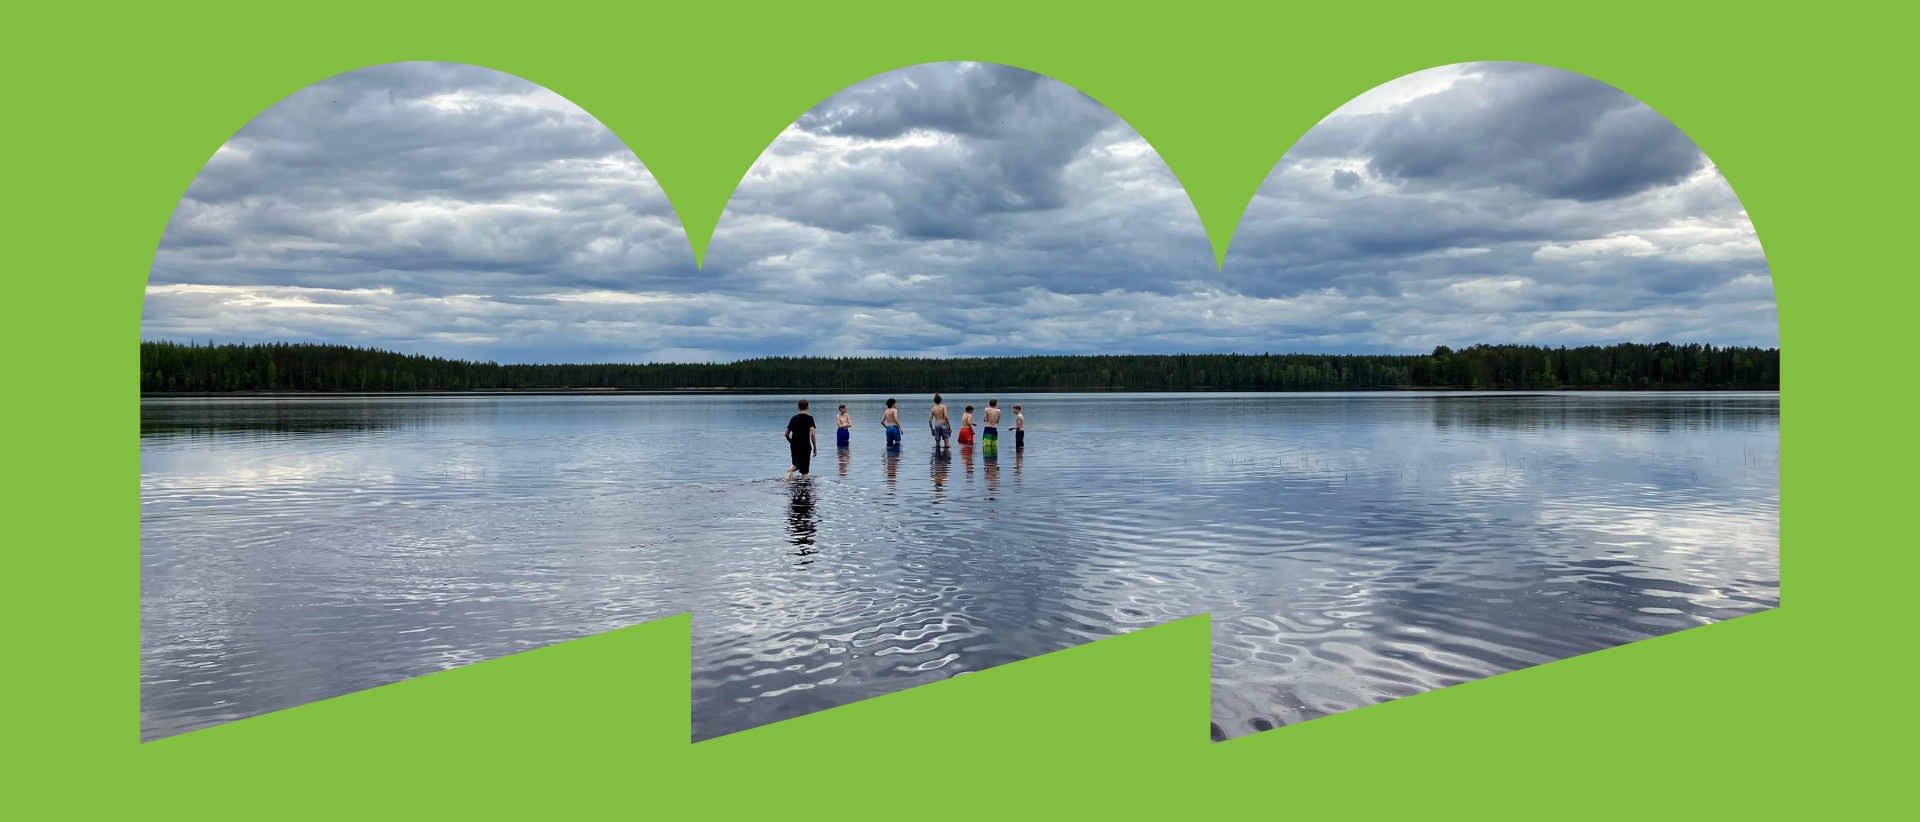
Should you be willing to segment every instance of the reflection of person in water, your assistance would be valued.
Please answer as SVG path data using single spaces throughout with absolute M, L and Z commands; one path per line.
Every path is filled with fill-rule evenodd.
M 985 459 L 983 469 L 987 495 L 986 499 L 990 501 L 996 499 L 999 486 L 999 464 L 997 458 L 997 449 L 989 449 L 984 452 Z
M 886 449 L 884 461 L 884 468 L 886 480 L 890 490 L 897 485 L 898 466 L 900 454 L 897 447 Z
M 950 451 L 943 449 L 936 449 L 933 453 L 930 465 L 932 483 L 935 496 L 934 502 L 937 504 L 943 492 L 951 459 Z
M 814 514 L 811 484 L 798 483 L 791 487 L 791 497 L 788 524 L 789 539 L 797 549 L 795 556 L 807 557 L 817 553 L 816 543 L 818 522 Z

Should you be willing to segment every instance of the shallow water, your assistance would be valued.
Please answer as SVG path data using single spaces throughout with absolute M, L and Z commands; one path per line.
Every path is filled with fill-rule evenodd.
M 507 396 L 145 400 L 142 407 L 143 737 L 152 739 L 691 610 L 694 614 L 693 735 L 699 740 L 1204 612 L 1213 614 L 1213 738 L 1236 736 L 1770 608 L 1778 605 L 1778 394 L 1382 394 L 1000 395 L 1028 410 L 1028 447 L 933 449 L 923 422 L 927 397 L 903 398 L 906 445 L 889 453 L 877 423 L 884 397 L 812 397 L 823 426 L 845 401 L 858 427 L 846 452 L 824 431 L 811 480 L 782 483 L 791 397 Z

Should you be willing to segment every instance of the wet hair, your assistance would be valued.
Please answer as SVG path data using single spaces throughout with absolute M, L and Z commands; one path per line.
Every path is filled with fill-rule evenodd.
M 896 400 L 892 398 L 886 399 L 886 406 L 890 408 L 895 406 Z
M 1014 410 L 1018 411 L 1020 410 L 1022 406 L 1018 404 L 1016 404 L 1012 406 Z
M 798 400 L 798 408 L 803 411 L 807 410 L 809 407 L 809 401 L 805 399 Z
M 840 404 L 838 407 L 839 410 L 844 410 L 848 407 L 844 404 Z
M 973 405 L 968 405 L 965 407 L 965 411 L 970 412 L 975 410 Z
M 933 398 L 935 404 L 939 404 L 943 401 L 941 395 L 936 393 Z
M 997 407 L 997 399 L 990 399 L 987 404 L 991 407 Z

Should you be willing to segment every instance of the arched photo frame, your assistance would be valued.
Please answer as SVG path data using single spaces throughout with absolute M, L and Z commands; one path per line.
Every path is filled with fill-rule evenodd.
M 1194 13 L 1170 6 L 918 10 L 887 6 L 761 11 L 597 7 L 536 15 L 523 9 L 422 10 L 340 4 L 321 9 L 152 9 L 104 19 L 40 9 L 14 19 L 31 36 L 7 58 L 33 119 L 7 137 L 17 167 L 6 335 L 25 360 L 12 374 L 13 457 L 7 514 L 8 614 L 18 627 L 9 747 L 27 761 L 10 790 L 36 816 L 122 815 L 192 808 L 218 816 L 698 814 L 831 813 L 847 800 L 906 816 L 963 816 L 993 805 L 1031 816 L 1352 812 L 1409 816 L 1441 805 L 1491 814 L 1873 813 L 1898 763 L 1875 755 L 1905 725 L 1905 707 L 1874 678 L 1906 553 L 1897 522 L 1899 387 L 1859 397 L 1906 300 L 1893 234 L 1901 191 L 1878 175 L 1839 173 L 1834 156 L 1905 158 L 1883 83 L 1898 77 L 1896 37 L 1911 21 L 1786 18 L 1733 9 L 1587 7 L 1444 13 L 1411 5 L 1358 20 L 1345 8 Z M 506 70 L 568 96 L 619 134 L 664 184 L 697 252 L 739 176 L 776 131 L 833 90 L 892 67 L 946 58 L 1022 65 L 1075 85 L 1119 113 L 1159 150 L 1193 199 L 1217 253 L 1273 160 L 1326 113 L 1367 88 L 1418 69 L 1475 59 L 1524 60 L 1574 70 L 1624 89 L 1677 123 L 1727 173 L 1766 246 L 1796 364 L 1782 482 L 1789 592 L 1772 612 L 1426 694 L 1217 747 L 1191 732 L 1206 710 L 1206 622 L 1200 617 L 695 747 L 686 743 L 687 623 L 674 618 L 323 703 L 162 746 L 137 743 L 137 329 L 141 289 L 161 227 L 194 173 L 243 122 L 290 91 L 349 68 L 408 59 L 449 59 Z M 1860 682 L 1835 682 L 1835 660 L 1854 661 Z

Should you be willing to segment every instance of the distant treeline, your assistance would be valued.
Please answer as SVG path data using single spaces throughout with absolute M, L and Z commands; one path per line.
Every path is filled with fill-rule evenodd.
M 1477 345 L 1456 351 L 1444 346 L 1422 355 L 1231 354 L 997 357 L 942 359 L 896 358 L 761 358 L 722 364 L 505 365 L 402 354 L 368 348 L 292 343 L 240 344 L 141 343 L 141 392 L 321 391 L 423 391 L 607 389 L 636 390 L 719 389 L 921 393 L 992 389 L 1179 391 L 1214 390 L 1261 391 L 1383 390 L 1417 388 L 1482 389 L 1778 389 L 1779 349 L 1663 343 L 1555 348 L 1515 345 Z

